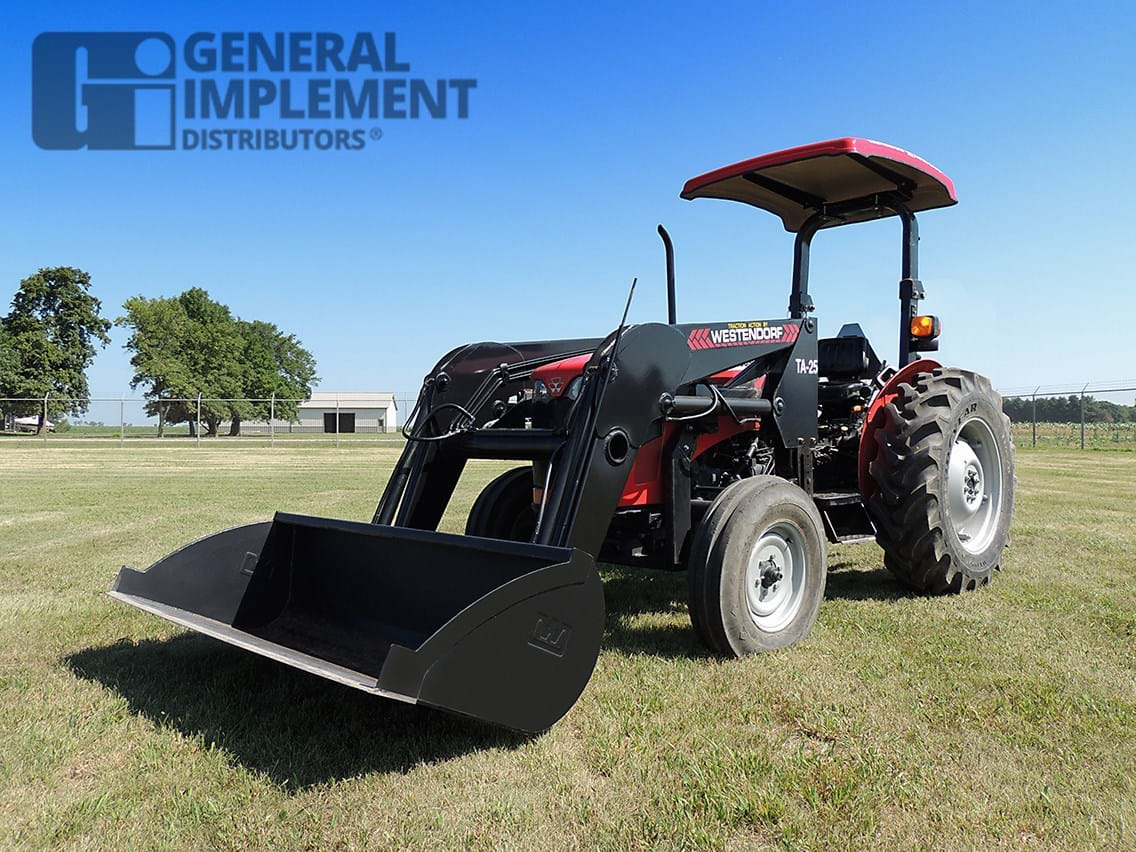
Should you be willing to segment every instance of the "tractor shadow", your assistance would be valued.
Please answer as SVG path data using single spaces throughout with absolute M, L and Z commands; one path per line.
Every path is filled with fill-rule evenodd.
M 604 650 L 671 658 L 710 659 L 714 656 L 699 641 L 689 620 L 687 577 L 685 572 L 630 568 L 604 565 L 602 569 L 607 610 Z M 845 560 L 833 560 L 829 566 L 825 596 L 827 600 L 875 601 L 889 603 L 911 598 L 915 595 L 882 567 L 864 567 Z
M 906 587 L 884 567 L 865 568 L 847 561 L 832 560 L 829 565 L 826 585 L 825 598 L 861 601 L 893 602 L 917 597 L 916 593 Z
M 201 636 L 186 634 L 166 640 L 126 641 L 76 652 L 63 660 L 78 677 L 98 683 L 124 697 L 132 710 L 160 728 L 171 729 L 224 751 L 249 771 L 262 773 L 283 789 L 296 792 L 328 782 L 377 773 L 403 773 L 421 764 L 443 761 L 487 749 L 516 749 L 531 737 L 424 708 L 382 699 L 244 652 Z
M 685 571 L 670 571 L 602 565 L 601 572 L 604 582 L 606 621 L 603 649 L 629 655 L 644 655 L 672 658 L 709 659 L 713 656 L 698 640 L 689 621 L 687 579 Z
M 265 776 L 284 790 L 297 792 L 328 782 L 377 773 L 404 773 L 417 766 L 490 749 L 516 750 L 532 738 L 426 708 L 378 698 L 191 633 L 164 640 L 124 641 L 78 651 L 63 660 L 77 677 L 100 684 L 124 698 L 132 711 L 160 728 L 172 730 L 226 752 L 238 765 Z M 712 659 L 711 653 L 701 645 L 688 621 L 686 573 L 603 566 L 607 614 L 603 651 L 666 658 Z M 884 569 L 863 569 L 837 562 L 830 567 L 826 598 L 895 601 L 909 596 Z

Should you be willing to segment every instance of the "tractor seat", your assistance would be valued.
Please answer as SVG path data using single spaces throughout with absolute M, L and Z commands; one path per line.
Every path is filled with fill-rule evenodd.
M 876 377 L 883 365 L 857 323 L 843 326 L 836 337 L 818 340 L 818 371 L 820 375 L 834 381 L 866 380 Z

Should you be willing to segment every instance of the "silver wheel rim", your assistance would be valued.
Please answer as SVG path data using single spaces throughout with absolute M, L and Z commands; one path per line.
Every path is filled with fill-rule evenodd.
M 1002 472 L 998 446 L 990 426 L 980 418 L 976 417 L 964 422 L 957 435 L 950 454 L 947 479 L 948 510 L 955 536 L 966 551 L 975 554 L 983 552 L 993 540 L 997 530 L 1002 498 Z
M 746 571 L 746 585 L 747 603 L 751 620 L 758 629 L 771 633 L 784 629 L 795 617 L 802 604 L 808 568 L 803 535 L 795 525 L 787 522 L 779 522 L 768 529 L 759 537 L 751 550 Z

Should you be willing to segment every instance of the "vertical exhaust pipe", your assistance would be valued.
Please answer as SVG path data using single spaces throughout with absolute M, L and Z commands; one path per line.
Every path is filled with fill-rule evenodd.
M 674 252 L 673 243 L 667 230 L 660 224 L 657 229 L 665 247 L 668 312 L 668 324 L 673 325 L 677 324 L 676 294 L 675 283 Z

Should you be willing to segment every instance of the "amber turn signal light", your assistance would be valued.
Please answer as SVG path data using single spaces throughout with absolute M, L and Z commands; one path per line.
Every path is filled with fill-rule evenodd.
M 910 332 L 913 337 L 928 339 L 932 339 L 936 338 L 940 335 L 941 329 L 940 321 L 937 317 L 930 315 L 922 315 L 913 318 L 910 325 Z

